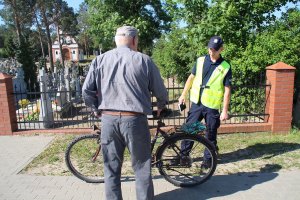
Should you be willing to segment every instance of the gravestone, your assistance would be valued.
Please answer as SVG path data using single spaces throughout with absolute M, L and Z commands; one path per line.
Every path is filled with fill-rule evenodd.
M 70 71 L 68 66 L 66 66 L 65 69 L 65 82 L 66 88 L 67 94 L 66 92 L 67 100 L 67 101 L 71 102 L 72 92 L 71 93 L 70 82 Z
M 53 87 L 56 88 L 57 88 L 58 82 L 58 72 L 57 67 L 54 67 L 53 75 L 52 79 L 53 77 Z
M 61 107 L 61 108 L 66 104 L 67 100 L 67 96 L 66 92 L 67 92 L 66 88 L 62 85 L 61 85 L 58 90 L 57 93 L 56 97 L 57 101 L 57 106 Z
M 26 82 L 24 80 L 24 72 L 21 66 L 18 66 L 16 70 L 16 75 L 13 79 L 13 87 L 14 93 L 18 93 L 15 96 L 16 104 L 18 104 L 19 100 L 26 99 L 27 99 L 27 89 Z
M 81 97 L 81 90 L 80 77 L 77 77 L 75 81 L 75 86 L 76 90 L 75 88 L 76 94 L 76 100 L 79 100 Z
M 40 103 L 40 116 L 39 114 L 40 121 L 44 121 L 43 122 L 42 126 L 45 128 L 50 128 L 53 126 L 54 122 L 54 120 L 52 106 L 51 100 L 47 92 L 48 92 L 46 83 L 47 79 L 47 75 L 44 68 L 39 70 L 40 91 L 41 92 Z

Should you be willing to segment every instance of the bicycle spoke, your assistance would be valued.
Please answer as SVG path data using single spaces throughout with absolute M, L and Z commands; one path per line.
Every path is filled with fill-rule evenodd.
M 174 151 L 178 157 L 179 155 L 180 157 L 180 153 L 177 152 L 179 151 L 179 152 L 181 152 L 180 148 L 176 146 L 178 145 L 174 144 L 171 146 Z M 177 151 L 176 150 L 174 147 L 178 148 L 177 149 L 178 151 Z
M 191 177 L 186 174 L 181 173 L 181 172 L 176 170 L 172 168 L 170 169 L 168 169 L 174 171 L 188 178 L 189 179 L 196 181 L 194 182 L 199 182 L 199 181 Z

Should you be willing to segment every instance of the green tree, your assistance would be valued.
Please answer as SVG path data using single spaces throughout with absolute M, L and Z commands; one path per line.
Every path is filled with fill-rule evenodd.
M 4 50 L 7 56 L 11 58 L 15 57 L 17 47 L 17 43 L 14 41 L 14 37 L 12 36 L 8 36 L 5 41 L 5 46 Z
M 78 13 L 79 13 L 77 18 L 78 22 L 78 27 L 80 31 L 78 38 L 80 40 L 78 41 L 83 47 L 84 45 L 85 53 L 89 58 L 90 54 L 90 49 L 92 41 L 91 40 L 91 34 L 89 33 L 90 25 L 89 27 L 88 17 L 89 19 L 88 11 L 88 7 L 87 3 L 84 2 L 80 4 Z
M 13 38 L 9 39 L 7 51 L 12 57 L 15 52 L 16 59 L 22 64 L 24 71 L 25 80 L 29 87 L 32 88 L 36 81 L 36 67 L 33 60 L 32 55 L 32 50 L 30 46 L 26 32 L 30 32 L 28 31 L 32 24 L 33 14 L 32 12 L 35 1 L 33 0 L 2 0 L 0 2 L 4 7 L 1 12 L 3 19 L 9 23 L 14 26 L 16 34 L 17 41 L 13 40 Z M 13 54 L 13 48 L 15 49 Z
M 292 3 L 300 2 L 295 0 L 284 0 L 264 1 L 248 0 L 250 1 L 240 0 L 215 0 L 211 1 L 203 0 L 195 0 L 191 1 L 185 0 L 169 0 L 168 4 L 172 14 L 173 18 L 176 23 L 172 30 L 181 29 L 181 35 L 171 40 L 165 39 L 164 43 L 177 43 L 184 42 L 188 44 L 184 51 L 188 52 L 194 56 L 189 56 L 190 60 L 186 59 L 186 57 L 182 57 L 182 52 L 175 51 L 170 48 L 165 49 L 160 47 L 159 51 L 165 54 L 170 54 L 170 59 L 175 61 L 172 71 L 178 71 L 185 66 L 180 66 L 184 62 L 189 68 L 193 65 L 197 57 L 207 52 L 206 47 L 209 38 L 214 35 L 220 35 L 225 41 L 225 50 L 224 55 L 232 64 L 234 73 L 241 73 L 241 70 L 247 76 L 250 67 L 254 69 L 252 71 L 258 72 L 257 67 L 253 65 L 259 63 L 254 60 L 250 60 L 251 48 L 256 42 L 258 36 L 264 33 L 268 27 L 273 26 L 276 21 L 274 11 L 278 10 L 289 2 Z M 239 59 L 241 58 L 247 59 L 248 63 L 252 63 L 251 67 Z M 156 60 L 159 65 L 164 65 L 160 60 Z M 260 57 L 265 60 L 269 60 L 269 57 Z M 170 32 L 166 38 L 172 37 Z M 164 45 L 168 47 L 174 44 Z M 182 28 L 182 21 L 185 23 Z
M 184 34 L 185 29 L 176 29 L 168 34 L 164 34 L 155 44 L 153 54 L 153 58 L 155 62 L 159 64 L 161 73 L 165 77 L 175 77 L 176 75 L 178 81 L 181 82 L 185 81 L 186 77 L 190 74 L 190 68 L 192 67 L 191 60 L 195 59 L 195 51 L 190 51 L 190 47 L 188 42 Z
M 169 24 L 171 20 L 168 14 L 164 8 L 164 6 L 160 0 L 146 1 L 148 0 L 127 0 L 123 1 L 119 0 L 108 0 L 104 1 L 92 0 L 87 0 L 89 16 L 89 21 L 91 28 L 90 30 L 95 40 L 95 44 L 100 46 L 105 49 L 109 49 L 114 46 L 114 42 L 113 38 L 116 28 L 123 25 L 131 25 L 136 27 L 139 31 L 139 46 L 140 50 L 148 52 L 152 51 L 153 40 L 160 37 L 162 31 L 167 31 L 169 28 Z
M 77 33 L 76 28 L 75 28 L 77 24 L 76 20 L 76 16 L 72 8 L 68 7 L 68 5 L 66 1 L 60 0 L 35 0 L 37 1 L 36 6 L 36 10 L 38 14 L 38 18 L 40 18 L 45 29 L 48 46 L 49 57 L 51 70 L 53 71 L 54 67 L 52 51 L 52 40 L 51 36 L 52 32 L 52 28 L 55 27 L 57 36 L 59 37 L 59 30 L 68 31 L 72 30 L 72 33 L 76 34 Z
M 0 57 L 4 57 L 5 58 L 9 57 L 13 57 L 15 56 L 15 52 L 16 46 L 14 41 L 14 37 L 16 37 L 11 33 L 15 32 L 10 28 L 6 27 L 8 26 L 2 25 L 0 27 L 0 45 L 1 53 Z
M 13 25 L 15 28 L 16 33 L 18 38 L 18 42 L 20 43 L 23 31 L 30 28 L 32 24 L 33 15 L 32 10 L 33 6 L 36 2 L 33 0 L 0 0 L 0 5 L 1 3 L 4 7 L 0 12 L 1 17 L 4 19 L 4 22 Z
M 231 62 L 233 73 L 233 82 L 234 86 L 240 86 L 234 88 L 233 91 L 231 106 L 237 108 L 234 112 L 249 113 L 255 111 L 259 111 L 263 112 L 264 105 L 254 105 L 253 100 L 260 98 L 264 98 L 264 89 L 245 88 L 241 85 L 257 85 L 260 73 L 265 72 L 265 67 L 280 61 L 282 61 L 297 68 L 297 73 L 299 73 L 299 32 L 300 28 L 299 19 L 299 10 L 295 9 L 291 9 L 282 16 L 281 20 L 275 17 L 274 11 L 278 10 L 289 2 L 295 3 L 300 1 L 279 0 L 271 1 L 260 1 L 252 0 L 248 1 L 240 0 L 230 0 L 226 1 L 222 0 L 208 1 L 198 0 L 188 1 L 183 0 L 181 1 L 169 1 L 175 23 L 171 32 L 167 34 L 159 40 L 155 46 L 154 53 L 154 59 L 164 74 L 176 76 L 181 83 L 185 81 L 197 57 L 207 53 L 206 45 L 210 37 L 214 35 L 219 35 L 225 40 L 225 50 L 222 55 Z M 260 77 L 264 85 L 264 77 Z M 184 68 L 188 73 L 181 72 Z M 172 9 L 177 6 L 178 9 Z
M 24 79 L 30 89 L 33 90 L 34 88 L 34 86 L 37 80 L 37 76 L 36 71 L 37 73 L 37 67 L 34 62 L 31 55 L 32 53 L 32 49 L 30 48 L 30 44 L 28 43 L 28 39 L 26 36 L 24 40 L 22 36 L 21 39 L 20 43 L 18 43 L 16 54 L 17 61 L 22 64 L 22 68 L 24 69 Z
M 52 49 L 51 28 L 52 23 L 50 19 L 52 15 L 53 9 L 53 0 L 37 0 L 36 5 L 36 14 L 41 20 L 42 24 L 45 29 L 48 47 L 49 56 L 50 68 L 53 72 L 54 68 L 53 58 Z

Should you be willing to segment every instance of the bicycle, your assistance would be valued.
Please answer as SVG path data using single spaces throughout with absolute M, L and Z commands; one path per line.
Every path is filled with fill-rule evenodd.
M 216 150 L 210 141 L 203 136 L 203 130 L 195 134 L 188 134 L 184 132 L 178 126 L 174 131 L 169 134 L 161 129 L 165 125 L 161 119 L 157 119 L 157 124 L 156 133 L 151 141 L 152 163 L 152 167 L 157 167 L 160 174 L 169 182 L 180 187 L 189 187 L 201 184 L 208 180 L 213 174 L 216 168 L 217 160 Z M 102 160 L 100 136 L 102 131 L 95 125 L 93 125 L 93 130 L 92 134 L 80 136 L 74 139 L 68 146 L 65 155 L 66 164 L 70 171 L 78 178 L 88 183 L 103 183 L 104 181 L 103 165 Z M 205 150 L 210 154 L 211 160 L 211 165 L 207 168 L 202 168 L 203 158 L 203 153 Z M 187 151 L 180 150 L 182 141 L 193 141 L 193 147 Z M 157 147 L 155 153 L 152 153 L 159 138 L 163 138 L 161 142 Z M 78 153 L 77 148 L 84 148 L 84 153 Z

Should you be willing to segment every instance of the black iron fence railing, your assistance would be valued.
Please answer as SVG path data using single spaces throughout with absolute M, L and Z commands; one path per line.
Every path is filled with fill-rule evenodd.
M 72 90 L 72 88 L 68 91 L 63 88 L 51 90 L 47 92 L 41 92 L 38 86 L 31 91 L 20 91 L 16 86 L 14 89 L 14 93 L 16 101 L 16 110 L 18 129 L 21 130 L 35 129 L 54 128 L 89 128 L 95 123 L 99 123 L 99 120 L 91 116 L 91 109 L 86 106 L 85 105 L 81 97 L 81 92 Z M 266 102 L 271 85 L 259 84 L 257 85 L 233 85 L 230 108 L 230 112 L 231 118 L 224 123 L 228 124 L 251 123 L 262 123 L 267 121 L 269 114 L 265 112 Z M 168 117 L 164 120 L 167 125 L 180 125 L 185 122 L 191 102 L 187 99 L 187 107 L 184 111 L 180 112 L 178 108 L 178 99 L 183 91 L 183 86 L 176 83 L 175 79 L 168 79 L 165 81 L 169 96 L 168 113 Z M 156 99 L 152 97 L 153 106 L 153 110 L 156 110 Z M 149 126 L 155 126 L 155 120 L 149 120 Z
M 70 91 L 65 90 L 61 91 L 57 91 L 41 92 L 37 90 L 25 92 L 19 92 L 15 90 L 14 94 L 16 101 L 16 111 L 18 127 L 19 130 L 37 129 L 52 128 L 90 128 L 94 124 L 100 123 L 98 119 L 91 116 L 92 110 L 84 104 L 80 95 L 78 92 L 72 90 Z
M 231 99 L 229 111 L 230 115 L 230 119 L 221 123 L 228 124 L 254 123 L 262 123 L 267 122 L 269 115 L 266 111 L 266 100 L 268 97 L 271 86 L 266 84 L 260 84 L 261 81 L 254 85 L 233 85 L 231 92 Z M 183 86 L 177 85 L 173 79 L 172 79 L 167 81 L 167 88 L 169 96 L 169 103 L 167 106 L 169 113 L 167 119 L 165 119 L 165 123 L 169 125 L 179 125 L 185 122 L 191 103 L 189 100 L 189 97 L 187 97 L 187 107 L 184 111 L 180 112 L 178 108 L 178 100 L 183 90 Z M 149 124 L 155 126 L 153 122 Z M 155 102 L 154 98 L 151 102 Z
M 296 82 L 295 83 L 294 95 L 293 100 L 293 110 L 292 121 L 292 125 L 295 127 L 300 128 L 300 77 L 296 77 L 298 78 Z

